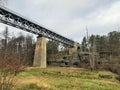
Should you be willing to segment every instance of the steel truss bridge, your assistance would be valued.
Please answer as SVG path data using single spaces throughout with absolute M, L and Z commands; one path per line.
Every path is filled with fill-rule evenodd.
M 75 43 L 74 41 L 67 38 L 50 30 L 48 30 L 48 29 L 41 26 L 37 23 L 23 16 L 18 14 L 7 8 L 2 6 L 0 6 L 0 22 L 1 22 L 8 25 L 18 28 L 23 30 L 37 35 L 41 35 L 47 38 L 55 40 L 67 45 L 71 47 L 73 47 L 74 43 Z

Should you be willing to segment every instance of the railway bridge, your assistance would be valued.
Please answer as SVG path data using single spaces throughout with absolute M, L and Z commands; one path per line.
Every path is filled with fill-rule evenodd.
M 38 35 L 36 44 L 35 53 L 34 57 L 33 66 L 42 68 L 46 68 L 47 67 L 46 62 L 46 38 L 55 40 L 64 44 L 68 45 L 70 47 L 69 52 L 71 54 L 76 51 L 77 51 L 78 45 L 80 45 L 76 42 L 63 36 L 48 29 L 42 26 L 36 22 L 25 17 L 5 7 L 1 6 L 0 7 L 0 22 L 16 28 L 18 28 L 31 33 Z

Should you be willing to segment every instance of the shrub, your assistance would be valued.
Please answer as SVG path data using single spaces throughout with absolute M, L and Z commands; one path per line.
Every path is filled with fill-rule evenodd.
M 10 90 L 14 87 L 16 79 L 15 78 L 16 75 L 24 69 L 23 64 L 22 66 L 22 62 L 21 64 L 14 56 L 6 56 L 6 57 L 0 60 L 0 90 Z
M 38 85 L 34 83 L 29 83 L 31 84 L 23 85 L 22 88 L 17 88 L 17 90 L 52 90 L 54 89 L 46 88 L 48 87 L 38 86 Z
M 99 74 L 99 77 L 105 79 L 112 79 L 112 76 L 110 75 L 103 75 Z

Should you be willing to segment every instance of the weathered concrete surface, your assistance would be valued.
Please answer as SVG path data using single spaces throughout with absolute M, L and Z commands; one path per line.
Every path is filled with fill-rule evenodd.
M 78 45 L 78 43 L 76 41 L 73 46 L 73 48 L 69 48 L 69 53 L 70 55 L 76 53 L 77 53 Z
M 46 66 L 46 38 L 42 36 L 39 36 L 37 39 L 35 51 L 34 59 L 33 66 L 35 67 L 46 68 L 47 64 Z

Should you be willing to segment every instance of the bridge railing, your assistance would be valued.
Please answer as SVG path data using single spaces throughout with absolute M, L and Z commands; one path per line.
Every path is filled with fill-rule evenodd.
M 8 25 L 21 29 L 34 34 L 38 35 L 42 35 L 50 39 L 52 39 L 60 42 L 69 46 L 73 47 L 74 41 L 65 37 L 50 30 L 49 30 L 46 28 L 40 25 L 34 21 L 27 18 L 19 14 L 18 14 L 15 12 L 5 7 L 1 6 L 0 7 L 0 22 L 1 22 Z

